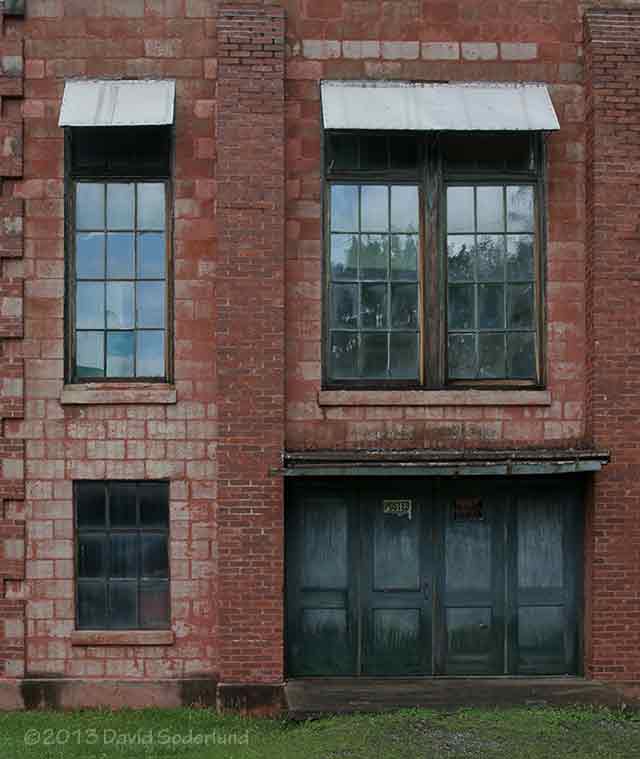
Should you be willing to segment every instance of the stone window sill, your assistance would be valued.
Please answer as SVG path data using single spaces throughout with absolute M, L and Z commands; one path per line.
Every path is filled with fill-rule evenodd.
M 60 403 L 66 405 L 132 404 L 152 404 L 171 405 L 177 403 L 177 393 L 174 385 L 159 383 L 135 383 L 119 382 L 117 383 L 98 383 L 70 384 L 64 386 L 60 398 Z
M 492 406 L 551 406 L 551 392 L 542 390 L 473 390 L 446 390 L 424 391 L 418 390 L 390 391 L 327 390 L 318 392 L 318 402 L 320 406 Z
M 119 645 L 134 646 L 153 646 L 172 645 L 175 641 L 175 636 L 173 630 L 138 630 L 104 631 L 83 630 L 71 632 L 71 642 L 73 646 L 115 646 Z

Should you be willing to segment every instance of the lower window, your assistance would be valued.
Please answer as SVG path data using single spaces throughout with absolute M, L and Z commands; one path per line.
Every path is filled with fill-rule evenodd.
M 169 527 L 168 517 L 169 485 L 165 482 L 92 482 L 76 483 L 74 491 L 77 541 L 76 560 L 76 620 L 78 629 L 160 629 L 169 627 L 169 568 L 168 549 Z

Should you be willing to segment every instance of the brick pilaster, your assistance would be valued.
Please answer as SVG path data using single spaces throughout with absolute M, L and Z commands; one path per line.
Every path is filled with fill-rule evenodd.
M 638 326 L 640 295 L 640 11 L 612 10 L 593 10 L 586 13 L 586 58 L 588 149 L 588 322 L 590 342 L 588 424 L 597 448 L 610 448 L 613 460 L 595 479 L 593 498 L 588 522 L 586 560 L 588 597 L 586 670 L 595 677 L 627 681 L 640 679 L 640 595 L 640 436 L 637 417 L 640 398 L 640 330 Z
M 284 11 L 276 6 L 235 4 L 220 7 L 217 24 L 218 78 L 216 125 L 218 159 L 216 219 L 217 228 L 215 329 L 219 426 L 217 523 L 218 533 L 219 589 L 216 601 L 219 613 L 220 669 L 222 681 L 275 682 L 282 679 L 283 603 L 283 496 L 280 469 L 284 437 Z
M 2 188 L 0 192 L 0 677 L 21 677 L 25 672 L 24 617 L 24 604 L 21 591 L 21 582 L 24 578 L 25 533 L 23 507 L 24 495 L 24 444 L 22 440 L 8 439 L 5 435 L 5 420 L 21 418 L 23 414 L 23 367 L 21 347 L 23 332 L 23 283 L 20 259 L 23 253 L 23 201 L 12 199 L 14 179 L 21 178 L 23 162 L 21 99 L 23 92 L 24 65 L 21 23 L 10 18 L 24 16 L 24 2 L 5 0 L 0 5 L 0 23 L 2 27 L 0 38 L 0 179 Z

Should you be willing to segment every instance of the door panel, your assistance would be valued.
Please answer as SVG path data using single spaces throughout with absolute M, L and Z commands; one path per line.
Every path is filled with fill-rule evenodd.
M 395 486 L 363 493 L 361 500 L 362 545 L 364 562 L 362 604 L 364 626 L 363 673 L 373 675 L 398 675 L 425 674 L 431 671 L 431 647 L 430 643 L 431 607 L 430 589 L 432 582 L 429 556 L 431 543 L 428 525 L 430 517 L 422 499 L 409 490 L 406 483 L 399 482 Z
M 465 487 L 460 485 L 444 489 L 442 500 L 442 526 L 443 542 L 438 670 L 446 674 L 504 674 L 504 554 L 503 549 L 504 533 L 502 517 L 504 500 L 500 492 L 489 492 L 479 483 L 470 483 Z

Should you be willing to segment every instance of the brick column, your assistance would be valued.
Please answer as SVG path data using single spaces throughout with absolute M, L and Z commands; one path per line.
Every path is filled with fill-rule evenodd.
M 10 18 L 24 15 L 24 2 L 6 0 L 0 7 L 0 139 L 0 451 L 0 679 L 23 677 L 25 669 L 23 578 L 25 574 L 24 563 L 25 538 L 24 527 L 24 441 L 6 438 L 5 420 L 21 418 L 23 414 L 23 368 L 21 339 L 23 335 L 23 202 L 12 199 L 14 180 L 21 177 L 23 164 L 21 99 L 23 94 L 24 61 L 21 23 Z
M 217 162 L 215 339 L 219 429 L 217 518 L 219 585 L 215 602 L 218 609 L 221 682 L 276 683 L 283 678 L 283 483 L 279 472 L 284 441 L 284 47 L 285 20 L 283 9 L 268 5 L 236 3 L 220 7 L 217 24 L 218 44 L 218 71 L 216 117 Z
M 640 11 L 594 10 L 586 13 L 586 80 L 588 140 L 588 323 L 590 339 L 589 374 L 589 426 L 596 448 L 611 449 L 612 462 L 596 477 L 587 533 L 587 609 L 586 620 L 587 642 L 586 670 L 593 677 L 628 682 L 640 680 L 640 428 L 640 193 Z

